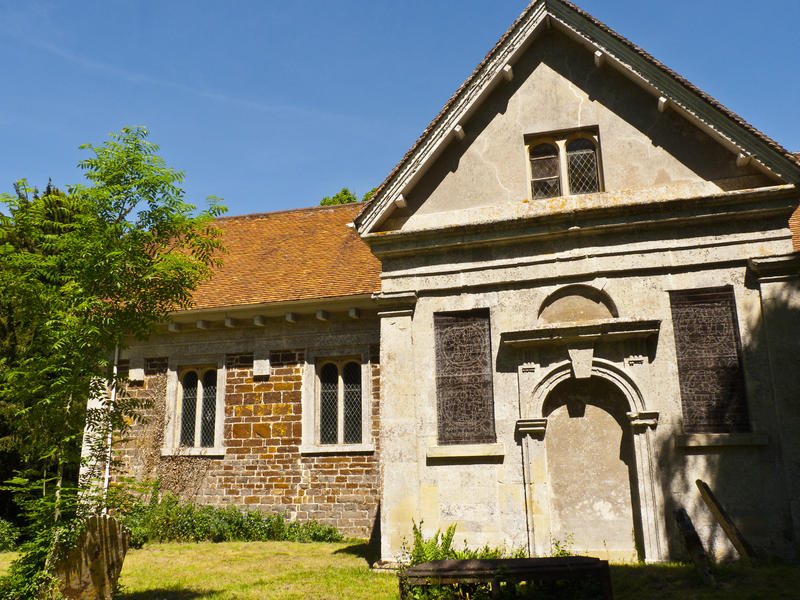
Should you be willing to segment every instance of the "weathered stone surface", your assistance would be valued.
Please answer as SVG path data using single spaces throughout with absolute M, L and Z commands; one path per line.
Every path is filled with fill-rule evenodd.
M 119 525 L 115 518 L 105 515 L 96 515 L 89 518 L 85 531 L 79 538 L 76 545 L 56 566 L 56 576 L 60 581 L 59 590 L 64 597 L 76 600 L 111 600 L 129 545 L 130 533 Z

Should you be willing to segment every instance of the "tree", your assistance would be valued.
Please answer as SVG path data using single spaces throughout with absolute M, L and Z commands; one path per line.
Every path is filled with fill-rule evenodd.
M 319 204 L 323 206 L 346 204 L 369 200 L 369 199 L 377 188 L 374 188 L 368 192 L 359 201 L 357 194 L 353 193 L 347 188 L 341 188 L 343 189 L 332 197 L 325 196 Z
M 65 194 L 50 186 L 41 196 L 21 181 L 14 195 L 0 195 L 0 201 L 9 212 L 0 214 L 0 305 L 3 315 L 0 348 L 0 405 L 13 408 L 14 419 L 5 426 L 26 468 L 42 475 L 38 484 L 48 501 L 46 510 L 38 507 L 40 531 L 50 526 L 49 538 L 38 540 L 35 555 L 22 569 L 27 579 L 51 565 L 59 537 L 57 530 L 73 508 L 76 495 L 66 484 L 65 473 L 78 464 L 85 423 L 97 431 L 122 430 L 135 418 L 137 405 L 120 397 L 111 407 L 106 386 L 114 384 L 110 366 L 115 349 L 131 337 L 144 338 L 174 310 L 190 307 L 192 290 L 211 273 L 223 249 L 212 219 L 225 211 L 213 197 L 207 210 L 195 215 L 195 207 L 185 202 L 180 184 L 184 175 L 166 166 L 143 128 L 126 128 L 99 146 L 83 145 L 91 156 L 78 164 L 89 183 L 70 187 Z M 100 407 L 87 412 L 87 398 L 99 399 Z M 35 592 L 31 583 L 19 598 Z M 40 549 L 49 543 L 46 554 Z

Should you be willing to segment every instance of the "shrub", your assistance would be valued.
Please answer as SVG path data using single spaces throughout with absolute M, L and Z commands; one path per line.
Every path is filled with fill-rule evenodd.
M 165 492 L 159 499 L 157 485 L 153 490 L 149 503 L 145 504 L 139 500 L 127 503 L 125 507 L 116 511 L 120 521 L 131 530 L 131 547 L 138 548 L 148 542 L 165 542 L 169 541 L 190 542 L 209 541 L 213 542 L 234 541 L 261 541 L 278 540 L 306 542 L 334 542 L 344 540 L 343 536 L 335 527 L 322 525 L 315 521 L 304 523 L 289 521 L 281 514 L 265 514 L 257 510 L 242 511 L 233 506 L 219 507 L 182 503 L 175 497 Z
M 20 530 L 10 522 L 0 518 L 0 552 L 11 551 L 17 549 L 17 543 L 20 537 Z
M 413 543 L 410 549 L 404 546 L 403 552 L 405 560 L 400 570 L 400 585 L 407 597 L 416 600 L 444 600 L 470 598 L 476 600 L 495 598 L 487 584 L 452 584 L 416 586 L 409 589 L 404 574 L 408 568 L 428 561 L 446 559 L 483 559 L 506 558 L 522 558 L 527 556 L 527 551 L 522 548 L 509 552 L 504 548 L 494 548 L 487 545 L 477 548 L 469 548 L 466 542 L 460 551 L 452 546 L 456 528 L 456 524 L 450 525 L 443 535 L 439 529 L 431 538 L 425 538 L 422 532 L 422 522 L 418 525 L 412 521 L 412 533 Z M 503 593 L 507 594 L 509 590 L 503 589 Z
M 508 551 L 502 547 L 491 547 L 487 544 L 478 548 L 470 548 L 466 542 L 461 550 L 453 548 L 453 540 L 456 528 L 455 524 L 451 525 L 442 536 L 440 529 L 430 538 L 426 539 L 422 532 L 422 522 L 418 525 L 412 521 L 412 530 L 413 544 L 411 549 L 404 548 L 405 561 L 409 567 L 428 561 L 444 559 L 484 559 L 507 558 L 520 558 L 527 557 L 527 552 L 524 548 Z

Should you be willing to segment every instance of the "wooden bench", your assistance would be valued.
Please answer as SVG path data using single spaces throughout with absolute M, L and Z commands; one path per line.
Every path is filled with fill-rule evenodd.
M 592 597 L 613 600 L 609 566 L 607 561 L 591 557 L 575 556 L 573 557 L 557 557 L 502 559 L 472 559 L 464 560 L 448 559 L 432 561 L 419 564 L 399 574 L 400 594 L 401 599 L 407 598 L 407 590 L 414 586 L 471 583 L 485 584 L 490 583 L 493 597 L 499 597 L 501 581 L 513 586 L 520 582 L 534 582 L 557 581 L 586 582 L 597 590 Z

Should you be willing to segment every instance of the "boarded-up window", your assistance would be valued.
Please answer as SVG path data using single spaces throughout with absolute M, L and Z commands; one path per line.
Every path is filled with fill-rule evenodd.
M 492 378 L 492 362 L 489 311 L 485 309 L 461 313 L 443 313 L 434 315 L 436 366 L 438 430 L 438 442 L 443 445 L 452 444 L 491 443 L 496 440 L 494 422 Z
M 670 296 L 683 414 L 684 430 L 688 433 L 725 433 L 749 431 L 749 422 L 743 375 L 741 366 L 739 334 L 733 287 L 727 287 L 669 292 Z

